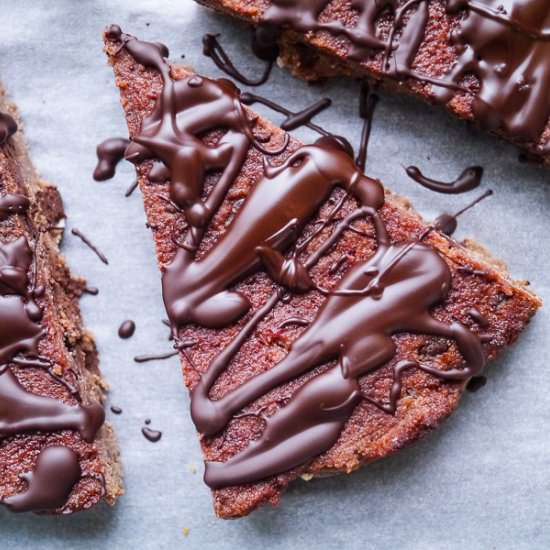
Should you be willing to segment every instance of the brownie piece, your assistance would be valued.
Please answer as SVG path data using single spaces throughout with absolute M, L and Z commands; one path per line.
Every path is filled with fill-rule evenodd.
M 65 214 L 61 197 L 55 187 L 40 180 L 29 158 L 18 111 L 8 100 L 4 89 L 0 86 L 0 215 L 0 374 L 0 504 L 15 512 L 32 511 L 65 514 L 89 508 L 102 500 L 112 504 L 122 492 L 119 454 L 112 426 L 104 421 L 103 403 L 106 386 L 98 368 L 98 356 L 93 338 L 83 327 L 78 302 L 85 285 L 84 280 L 71 274 L 58 248 L 63 232 Z
M 169 51 L 161 44 L 137 40 L 113 24 L 104 34 L 107 54 L 115 72 L 130 135 L 126 158 L 136 164 L 138 180 L 162 275 L 164 299 L 192 402 L 191 410 L 206 461 L 205 481 L 212 489 L 216 514 L 223 518 L 244 516 L 263 503 L 277 504 L 283 489 L 295 478 L 347 472 L 392 453 L 438 426 L 455 408 L 468 379 L 517 338 L 541 303 L 524 282 L 511 279 L 502 263 L 491 258 L 482 247 L 472 242 L 458 243 L 424 222 L 406 201 L 359 172 L 344 142 L 329 137 L 307 147 L 239 103 L 239 91 L 228 79 L 212 80 L 164 60 Z
M 279 61 L 297 75 L 311 81 L 342 74 L 379 83 L 385 88 L 415 95 L 423 100 L 444 105 L 458 117 L 469 120 L 526 150 L 529 155 L 550 164 L 550 100 L 547 91 L 550 86 L 550 43 L 549 38 L 550 10 L 546 0 L 534 0 L 528 3 L 516 0 L 504 5 L 497 0 L 488 0 L 484 2 L 432 0 L 409 2 L 399 0 L 351 2 L 346 0 L 196 0 L 201 4 L 256 26 L 259 41 L 276 41 L 279 46 Z

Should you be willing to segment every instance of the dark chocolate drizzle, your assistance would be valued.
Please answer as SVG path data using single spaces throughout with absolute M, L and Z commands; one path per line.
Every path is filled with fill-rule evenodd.
M 472 166 L 467 168 L 459 175 L 457 179 L 451 182 L 445 182 L 426 177 L 422 173 L 418 167 L 414 166 L 408 166 L 406 170 L 407 175 L 422 186 L 439 193 L 452 194 L 460 194 L 477 188 L 481 183 L 483 172 L 483 168 L 479 166 Z
M 125 193 L 125 197 L 129 197 L 135 191 L 138 186 L 138 182 L 137 180 L 131 184 L 127 189 Z
M 249 86 L 258 86 L 264 84 L 269 78 L 276 57 L 271 57 L 266 63 L 261 75 L 255 79 L 250 79 L 243 75 L 234 65 L 227 53 L 218 40 L 219 34 L 212 34 L 208 33 L 203 36 L 202 42 L 203 44 L 203 54 L 212 59 L 218 68 L 242 84 Z M 253 43 L 253 48 L 255 52 L 261 51 L 265 55 L 264 50 L 255 48 Z
M 334 138 L 324 137 L 314 145 L 302 146 L 277 167 L 264 162 L 264 175 L 251 190 L 223 236 L 198 259 L 194 256 L 206 226 L 244 163 L 246 153 L 253 140 L 246 117 L 239 106 L 239 92 L 233 86 L 192 75 L 174 83 L 170 77 L 169 68 L 156 46 L 125 35 L 117 28 L 109 28 L 106 36 L 119 41 L 137 61 L 160 72 L 165 86 L 152 114 L 144 120 L 140 134 L 134 138 L 136 163 L 153 157 L 161 159 L 170 170 L 171 199 L 182 208 L 190 228 L 183 243 L 163 272 L 163 298 L 175 335 L 178 328 L 191 323 L 213 328 L 228 326 L 250 310 L 250 302 L 232 287 L 263 268 L 278 284 L 272 295 L 245 322 L 233 340 L 214 357 L 191 393 L 191 414 L 198 431 L 207 437 L 218 434 L 245 408 L 270 391 L 319 366 L 336 361 L 332 367 L 309 380 L 269 417 L 263 416 L 265 427 L 260 438 L 225 462 L 207 462 L 204 481 L 213 488 L 254 482 L 299 466 L 333 446 L 356 406 L 364 400 L 391 414 L 396 412 L 404 371 L 415 367 L 444 380 L 463 382 L 482 370 L 486 360 L 478 337 L 460 322 L 441 322 L 430 315 L 430 310 L 445 300 L 451 287 L 451 271 L 437 251 L 423 242 L 434 227 L 429 225 L 416 241 L 392 244 L 378 211 L 385 201 L 382 184 L 363 175 L 354 162 L 350 149 Z M 216 400 L 210 399 L 210 390 L 261 321 L 279 302 L 294 293 L 319 289 L 308 272 L 342 236 L 359 219 L 371 219 L 379 242 L 377 251 L 369 260 L 356 262 L 332 290 L 321 289 L 326 298 L 310 325 L 302 332 L 282 361 L 263 373 L 253 377 Z M 393 336 L 400 333 L 426 334 L 455 341 L 465 365 L 442 370 L 432 363 L 401 361 L 394 366 L 394 381 L 388 403 L 380 403 L 362 393 L 358 379 L 386 365 L 397 354 Z M 340 210 L 345 198 L 352 195 L 360 206 L 337 223 L 327 239 L 307 256 L 298 258 Z M 317 231 L 300 242 L 299 236 L 337 186 L 346 192 Z M 222 174 L 203 203 L 200 198 L 206 172 L 214 167 Z M 228 130 L 215 146 L 208 146 L 195 134 L 216 128 Z M 224 159 L 213 165 L 212 150 Z M 192 143 L 195 163 L 188 162 Z M 199 204 L 199 216 L 190 211 Z
M 356 159 L 356 163 L 359 169 L 364 173 L 368 155 L 368 148 L 374 113 L 377 104 L 379 99 L 377 95 L 371 92 L 369 84 L 366 82 L 361 83 L 359 105 L 359 116 L 364 120 L 362 131 L 358 155 Z
M 149 441 L 155 443 L 159 441 L 162 437 L 162 432 L 151 428 L 147 425 L 147 426 L 142 427 L 141 431 L 142 431 L 143 436 Z M 149 423 L 146 420 L 146 424 L 150 424 L 150 420 Z
M 280 125 L 283 130 L 287 131 L 291 131 L 310 122 L 313 117 L 329 107 L 332 103 L 331 99 L 325 97 L 317 101 L 311 105 L 296 113 L 290 114 Z
M 114 137 L 107 139 L 98 145 L 96 151 L 98 161 L 95 169 L 93 175 L 94 180 L 99 181 L 104 181 L 112 178 L 115 174 L 117 164 L 124 158 L 125 151 L 129 144 L 129 140 L 124 138 Z
M 397 80 L 411 78 L 432 85 L 432 95 L 436 101 L 446 104 L 460 92 L 473 95 L 473 116 L 481 126 L 489 130 L 501 130 L 517 142 L 530 146 L 540 154 L 550 151 L 550 142 L 538 145 L 550 114 L 550 97 L 547 92 L 550 87 L 550 12 L 547 0 L 447 0 L 446 10 L 452 17 L 464 11 L 449 39 L 457 54 L 457 59 L 447 74 L 437 78 L 424 74 L 413 68 L 413 62 L 424 37 L 428 20 L 428 0 L 384 0 L 380 2 L 369 0 L 353 0 L 352 5 L 358 12 L 357 24 L 350 28 L 340 21 L 320 17 L 330 0 L 272 0 L 260 19 L 260 32 L 270 29 L 275 43 L 278 30 L 288 28 L 301 33 L 324 31 L 347 38 L 350 42 L 349 58 L 361 62 L 367 61 L 378 52 L 384 52 L 380 73 Z M 379 34 L 378 21 L 388 13 L 393 14 L 393 21 L 386 39 Z M 463 83 L 467 75 L 474 75 L 480 85 L 467 88 Z
M 120 338 L 124 339 L 128 339 L 129 338 L 134 334 L 136 326 L 134 321 L 130 320 L 125 320 L 120 326 L 118 330 L 118 334 Z
M 9 114 L 4 112 L 0 112 L 0 147 L 16 132 L 18 127 L 17 123 L 13 117 Z
M 80 230 L 76 228 L 72 228 L 71 233 L 76 236 L 87 246 L 93 251 L 104 264 L 108 265 L 110 263 L 106 257 Z
M 466 386 L 466 388 L 469 392 L 474 393 L 486 385 L 488 379 L 484 376 L 475 376 L 469 380 Z
M 67 501 L 74 486 L 81 477 L 81 471 L 78 455 L 72 450 L 66 447 L 48 447 L 40 453 L 33 471 L 25 473 L 20 476 L 28 485 L 27 490 L 4 499 L 2 503 L 13 512 L 42 511 L 49 511 L 62 508 Z
M 481 195 L 453 214 L 445 212 L 438 216 L 433 223 L 434 227 L 446 235 L 451 236 L 456 230 L 458 226 L 458 217 L 459 217 L 485 199 L 493 194 L 493 190 L 488 190 Z
M 143 363 L 158 360 L 163 360 L 168 359 L 178 354 L 178 351 L 172 351 L 162 354 L 151 354 L 136 356 L 134 358 L 135 363 Z

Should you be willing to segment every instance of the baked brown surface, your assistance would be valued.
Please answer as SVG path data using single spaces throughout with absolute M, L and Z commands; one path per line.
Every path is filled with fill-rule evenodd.
M 37 231 L 40 235 L 40 243 L 36 248 L 37 284 L 45 287 L 45 293 L 35 300 L 43 311 L 42 325 L 47 331 L 39 343 L 39 354 L 54 363 L 53 372 L 71 384 L 79 393 L 84 404 L 104 401 L 107 386 L 98 368 L 98 356 L 92 335 L 82 327 L 79 305 L 79 298 L 85 286 L 84 279 L 72 275 L 58 248 L 62 235 L 65 215 L 62 200 L 57 189 L 39 178 L 27 154 L 27 147 L 22 131 L 22 124 L 15 106 L 8 101 L 5 90 L 0 86 L 0 111 L 9 112 L 18 122 L 19 130 L 0 149 L 0 193 L 18 193 L 30 198 L 31 205 L 27 215 L 11 216 L 0 223 L 0 241 L 12 241 L 23 234 L 30 243 Z M 28 486 L 19 476 L 33 470 L 41 450 L 53 446 L 68 447 L 77 453 L 82 474 L 65 505 L 56 512 L 64 514 L 89 508 L 102 500 L 112 504 L 123 492 L 121 466 L 115 436 L 111 425 L 104 422 L 92 444 L 87 442 L 74 430 L 64 430 L 53 433 L 31 432 L 0 439 L 0 500 L 25 490 Z M 44 369 L 11 365 L 10 369 L 27 391 L 40 395 L 50 397 L 71 405 L 76 404 L 76 400 L 64 386 L 56 381 Z
M 343 74 L 348 76 L 377 82 L 385 89 L 414 95 L 424 101 L 433 102 L 432 85 L 409 78 L 402 79 L 401 83 L 386 76 L 382 70 L 383 54 L 379 53 L 367 60 L 359 62 L 349 59 L 350 41 L 340 36 L 335 36 L 325 31 L 319 32 L 301 33 L 285 29 L 278 40 L 280 51 L 278 62 L 291 70 L 293 74 L 311 82 Z M 444 0 L 429 0 L 429 16 L 425 35 L 412 64 L 414 69 L 429 77 L 439 77 L 447 73 L 457 59 L 457 52 L 451 45 L 450 36 L 459 19 L 446 13 Z M 235 17 L 247 24 L 256 25 L 267 8 L 273 3 L 269 0 L 195 0 L 199 3 L 218 12 Z M 550 118 L 537 143 L 521 144 L 502 131 L 495 132 L 498 136 L 523 148 L 535 158 L 542 158 L 545 164 L 550 164 L 550 155 L 547 151 L 550 140 Z M 348 0 L 333 0 L 323 12 L 323 21 L 340 21 L 349 27 L 353 27 L 357 17 Z M 475 121 L 472 108 L 475 94 L 457 93 L 445 108 L 460 118 Z M 472 92 L 479 87 L 475 76 L 469 76 L 464 84 Z M 381 29 L 388 29 L 388 19 L 382 17 L 378 24 Z M 545 145 L 543 154 L 537 148 Z
M 298 476 L 348 472 L 391 453 L 422 436 L 439 425 L 456 407 L 465 383 L 444 382 L 421 371 L 411 370 L 406 375 L 396 414 L 392 416 L 365 402 L 358 406 L 334 446 L 327 452 L 301 467 L 258 483 L 226 488 L 212 492 L 217 516 L 228 518 L 246 515 L 259 505 L 266 503 L 276 504 L 284 488 Z M 526 282 L 511 280 L 501 262 L 492 259 L 482 247 L 473 243 L 460 243 L 433 231 L 424 241 L 438 250 L 451 268 L 453 283 L 448 299 L 432 313 L 444 322 L 455 318 L 476 333 L 482 332 L 493 336 L 482 345 L 489 360 L 514 341 L 540 305 L 539 299 L 529 291 Z M 278 328 L 281 322 L 291 317 L 311 319 L 325 298 L 313 291 L 303 295 L 296 295 L 287 303 L 282 302 L 260 323 L 252 337 L 245 343 L 228 368 L 218 379 L 210 395 L 215 400 L 251 377 L 271 367 L 283 357 L 291 344 L 304 329 L 300 327 Z M 179 338 L 198 342 L 181 356 L 186 385 L 191 390 L 215 354 L 229 342 L 273 291 L 274 284 L 265 273 L 258 273 L 235 287 L 252 303 L 251 311 L 242 319 L 228 328 L 216 330 L 190 326 L 180 330 Z M 113 66 L 131 138 L 138 134 L 143 120 L 151 111 L 162 88 L 162 80 L 157 72 L 139 65 L 119 43 L 106 40 L 106 51 Z M 150 182 L 151 161 L 144 161 L 136 167 L 149 225 L 153 232 L 159 266 L 162 270 L 172 259 L 185 228 L 183 216 L 158 197 L 168 197 L 168 184 Z M 312 275 L 320 286 L 332 286 L 351 263 L 372 257 L 376 245 L 374 231 L 368 221 L 357 225 L 371 236 L 359 238 L 350 231 L 312 270 Z M 198 253 L 199 257 L 223 234 L 244 199 L 263 173 L 261 152 L 251 146 L 241 172 L 209 227 Z M 223 434 L 213 438 L 201 437 L 201 447 L 207 461 L 223 461 L 244 448 L 261 433 L 262 421 L 257 415 L 233 419 Z M 395 339 L 398 349 L 395 360 L 430 358 L 433 364 L 445 369 L 461 365 L 463 361 L 454 344 L 443 339 L 403 334 Z M 414 211 L 407 201 L 387 191 L 385 205 L 379 210 L 392 241 L 409 241 L 418 237 L 427 225 Z M 362 389 L 380 401 L 386 401 L 392 382 L 392 363 L 361 380 Z M 245 409 L 251 411 L 289 397 L 307 380 L 325 369 L 327 364 L 269 393 Z M 284 132 L 260 118 L 254 132 L 271 137 L 267 146 L 275 147 L 282 142 Z M 285 152 L 269 159 L 272 164 L 279 164 L 302 144 L 291 137 Z M 482 329 L 473 322 L 467 312 L 475 307 L 488 319 L 488 325 Z M 322 208 L 318 218 L 323 217 L 341 195 L 337 190 Z M 179 80 L 190 74 L 189 70 L 172 65 L 172 77 Z M 339 215 L 343 217 L 358 206 L 354 199 L 348 198 Z M 341 255 L 347 255 L 349 261 L 334 273 L 330 267 Z M 310 243 L 306 253 L 316 248 L 327 235 L 328 228 Z M 220 174 L 207 175 L 206 196 Z M 216 140 L 222 131 L 206 135 L 205 140 Z M 314 222 L 306 228 L 305 235 L 312 231 Z

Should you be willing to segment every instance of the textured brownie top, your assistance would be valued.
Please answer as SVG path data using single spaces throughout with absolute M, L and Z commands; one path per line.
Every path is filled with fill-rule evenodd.
M 426 100 L 446 105 L 455 115 L 476 121 L 479 125 L 524 148 L 532 154 L 550 162 L 550 97 L 547 91 L 550 86 L 550 9 L 547 0 L 423 0 L 415 1 L 387 0 L 380 2 L 364 0 L 197 0 L 201 3 L 259 25 L 258 39 L 264 42 L 277 39 L 281 48 L 280 59 L 297 74 L 312 80 L 344 72 L 353 76 L 371 78 L 397 90 L 411 92 Z
M 78 303 L 85 281 L 71 275 L 58 250 L 58 243 L 62 235 L 64 214 L 62 202 L 56 188 L 39 180 L 28 157 L 16 109 L 7 101 L 4 90 L 0 89 L 0 347 L 0 503 L 12 511 L 41 511 L 68 513 L 87 508 L 102 500 L 112 503 L 122 491 L 117 449 L 111 426 L 103 423 L 104 384 L 99 373 L 97 355 L 93 339 L 82 327 Z
M 513 342 L 541 303 L 521 282 L 510 280 L 502 267 L 478 247 L 459 244 L 426 224 L 406 203 L 358 171 L 343 143 L 329 138 L 307 147 L 239 104 L 239 91 L 226 79 L 214 81 L 165 62 L 168 50 L 161 44 L 140 41 L 113 26 L 106 29 L 106 50 L 114 67 L 131 138 L 125 157 L 137 165 L 138 179 L 163 276 L 163 296 L 181 354 L 184 376 L 192 397 L 192 412 L 207 463 L 205 481 L 214 491 L 215 510 L 220 517 L 240 517 L 264 502 L 276 503 L 284 487 L 297 476 L 350 471 L 393 452 L 437 426 L 455 407 L 466 381 L 503 348 Z

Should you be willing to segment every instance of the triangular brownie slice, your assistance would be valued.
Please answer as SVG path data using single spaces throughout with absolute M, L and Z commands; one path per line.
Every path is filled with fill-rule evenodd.
M 7 99 L 4 89 L 0 87 L 0 463 L 0 504 L 14 512 L 29 511 L 67 513 L 86 509 L 101 501 L 112 504 L 122 491 L 119 455 L 112 427 L 104 422 L 103 399 L 106 386 L 98 369 L 98 358 L 93 338 L 82 326 L 78 301 L 86 282 L 71 274 L 57 247 L 63 232 L 64 211 L 61 198 L 56 188 L 39 179 L 28 157 L 17 110 Z
M 500 263 L 493 261 L 482 249 L 461 245 L 425 223 L 407 204 L 357 169 L 344 139 L 326 136 L 313 145 L 304 145 L 241 105 L 239 90 L 226 79 L 212 80 L 166 62 L 167 50 L 162 44 L 141 41 L 112 26 L 105 33 L 106 51 L 115 70 L 131 138 L 125 157 L 135 163 L 148 221 L 153 233 L 163 281 L 163 295 L 192 400 L 191 413 L 198 430 L 206 463 L 205 481 L 213 490 L 216 514 L 225 518 L 243 516 L 264 502 L 276 503 L 287 484 L 298 476 L 350 471 L 401 448 L 437 426 L 456 406 L 467 380 L 482 369 L 485 362 L 514 341 L 541 303 L 521 282 L 511 280 Z

